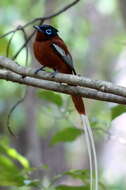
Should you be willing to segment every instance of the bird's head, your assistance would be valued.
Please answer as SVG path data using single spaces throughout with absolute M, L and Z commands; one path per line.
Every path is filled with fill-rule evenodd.
M 45 25 L 38 25 L 40 26 L 37 25 L 33 26 L 37 31 L 37 36 L 38 40 L 47 40 L 58 35 L 57 32 L 58 34 L 58 30 L 55 28 L 53 26 L 44 24 Z

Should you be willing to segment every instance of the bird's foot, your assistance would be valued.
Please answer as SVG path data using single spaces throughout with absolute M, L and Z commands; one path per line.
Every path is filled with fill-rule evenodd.
M 50 75 L 53 79 L 55 77 L 58 72 L 59 71 L 55 71 L 50 74 Z
M 40 67 L 42 68 L 37 69 L 34 73 L 35 74 L 36 74 L 40 71 L 44 71 L 45 66 Z
M 25 75 L 21 75 L 21 77 L 23 80 L 26 76 Z

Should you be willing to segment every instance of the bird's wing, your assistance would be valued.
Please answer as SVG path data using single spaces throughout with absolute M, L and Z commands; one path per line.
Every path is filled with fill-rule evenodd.
M 58 56 L 60 56 L 61 59 L 68 65 L 75 75 L 76 75 L 76 73 L 73 65 L 73 61 L 71 55 L 69 53 L 67 54 L 62 47 L 58 47 L 60 46 L 54 43 L 52 43 L 51 46 L 55 52 L 56 52 Z

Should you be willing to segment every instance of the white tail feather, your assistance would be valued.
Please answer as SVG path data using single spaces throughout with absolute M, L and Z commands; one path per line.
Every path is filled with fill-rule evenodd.
M 93 166 L 92 153 L 90 140 L 88 132 L 87 127 L 84 126 L 88 125 L 86 123 L 86 121 L 83 117 L 83 115 L 81 115 L 82 123 L 83 129 L 84 127 L 85 137 L 87 148 L 89 159 L 90 173 L 90 190 L 93 190 Z
M 92 132 L 89 121 L 87 116 L 83 114 L 81 114 L 81 118 L 83 125 L 83 129 L 84 127 L 86 141 L 89 158 L 90 170 L 90 190 L 93 190 L 93 160 L 94 158 L 94 163 L 95 179 L 95 190 L 98 190 L 98 168 L 97 159 L 95 147 L 94 140 Z M 93 154 L 93 158 L 92 156 Z

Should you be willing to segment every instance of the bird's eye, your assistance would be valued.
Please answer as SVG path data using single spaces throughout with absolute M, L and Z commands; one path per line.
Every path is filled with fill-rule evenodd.
M 52 34 L 52 30 L 51 29 L 47 29 L 46 32 L 46 34 L 51 35 Z

